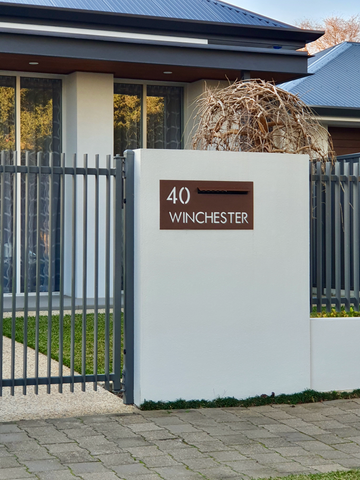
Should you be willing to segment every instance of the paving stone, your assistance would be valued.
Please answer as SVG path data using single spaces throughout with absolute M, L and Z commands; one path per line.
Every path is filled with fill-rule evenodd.
M 78 474 L 78 478 L 81 478 L 85 480 L 115 480 L 120 478 L 113 472 L 108 471 L 110 472 L 95 473 L 91 473 L 87 472 L 88 473 L 83 473 Z M 144 480 L 142 477 L 140 479 Z M 159 477 L 156 479 L 159 480 Z
M 172 466 L 180 464 L 169 455 L 165 454 L 159 456 L 159 455 L 152 457 L 146 457 L 143 461 L 148 468 L 154 467 L 171 466 Z
M 281 455 L 285 457 L 292 456 L 290 457 L 303 456 L 307 455 L 310 453 L 308 451 L 300 447 L 294 446 L 290 447 L 275 447 L 271 450 L 274 450 L 280 454 Z
M 55 435 L 38 436 L 37 435 L 36 440 L 40 445 L 44 444 L 59 443 L 69 443 L 73 442 L 73 440 L 68 438 L 66 435 L 58 431 Z
M 26 433 L 22 432 L 18 433 L 14 433 L 10 432 L 11 433 L 0 433 L 0 443 L 5 444 L 5 445 L 11 443 L 28 441 L 30 439 L 29 438 Z
M 105 473 L 110 471 L 109 469 L 104 466 L 101 462 L 86 462 L 82 463 L 71 463 L 66 465 L 70 468 L 70 470 L 76 474 L 91 473 Z
M 238 473 L 225 466 L 221 466 L 223 467 L 218 467 L 207 469 L 200 468 L 199 473 L 206 476 L 205 477 L 209 480 L 217 480 L 238 479 L 239 477 Z
M 335 459 L 338 461 L 336 462 L 340 464 L 344 467 L 349 468 L 360 468 L 360 459 L 356 458 L 351 458 L 347 459 Z
M 184 464 L 192 470 L 198 472 L 199 472 L 203 469 L 205 469 L 219 467 L 219 462 L 217 462 L 213 459 L 209 457 L 204 457 L 202 458 L 191 458 L 183 459 L 182 462 Z
M 336 445 L 336 449 L 342 451 L 346 453 L 356 454 L 360 454 L 360 447 L 358 444 L 352 443 L 344 443 L 346 444 L 342 444 Z
M 229 450 L 233 448 L 237 447 L 237 445 L 231 445 L 231 448 L 226 446 L 225 444 L 219 441 L 213 440 L 215 441 L 203 442 L 194 442 L 194 446 L 201 452 L 212 452 Z
M 331 460 L 336 459 L 346 459 L 353 458 L 352 456 L 344 452 L 337 450 L 333 450 L 335 451 L 322 451 L 318 453 L 324 458 L 331 459 Z
M 227 451 L 212 452 L 208 454 L 219 462 L 225 463 L 228 461 L 238 461 L 245 460 L 248 458 L 237 451 L 233 450 L 234 451 L 230 450 Z
M 167 430 L 164 429 L 160 430 L 144 432 L 141 432 L 141 436 L 147 441 L 158 440 L 165 440 L 177 438 L 174 434 L 171 433 Z
M 323 435 L 315 435 L 313 436 L 315 440 L 325 443 L 329 445 L 349 444 L 350 443 L 349 439 L 344 439 L 338 436 L 338 435 L 325 434 Z
M 34 478 L 34 475 L 30 474 L 26 469 L 25 467 L 20 467 L 16 468 L 4 468 L 0 469 L 0 480 L 21 479 Z
M 49 460 L 55 458 L 45 449 L 39 449 L 41 448 L 34 450 L 16 451 L 16 457 L 20 460 L 18 461 L 33 460 Z
M 134 476 L 139 476 L 139 477 L 143 475 L 152 473 L 150 470 L 143 465 L 139 463 L 136 463 L 132 464 L 111 466 L 111 470 L 115 471 L 120 477 L 129 478 L 127 477 Z
M 283 433 L 279 433 L 278 435 L 291 442 L 311 441 L 314 439 L 310 436 L 299 432 L 285 432 Z
M 49 425 L 45 426 L 24 426 L 23 429 L 27 432 L 30 437 L 35 438 L 41 436 L 56 435 L 60 432 L 53 426 Z
M 74 479 L 79 478 L 81 477 L 74 476 L 69 469 L 65 470 L 61 470 L 49 472 L 37 472 L 37 477 L 41 480 L 76 480 Z
M 0 425 L 0 434 L 7 433 L 23 433 L 21 429 L 15 424 L 10 423 L 8 424 L 4 424 Z
M 28 469 L 31 473 L 34 473 L 48 471 L 59 470 L 66 469 L 66 467 L 62 465 L 61 464 L 57 459 L 51 459 L 49 460 L 25 460 L 22 462 Z
M 303 472 L 310 473 L 311 473 L 309 467 L 301 465 L 299 462 L 293 461 L 292 462 L 288 461 L 287 462 L 272 464 L 274 465 L 268 464 L 272 467 L 281 473 L 292 474 L 305 473 Z
M 204 480 L 204 477 L 198 473 L 190 471 L 184 466 L 172 466 L 170 467 L 156 467 L 151 469 L 158 473 L 159 473 L 162 478 L 166 480 L 178 480 L 182 479 L 187 480 Z
M 282 424 L 275 423 L 277 424 L 267 425 L 265 427 L 268 431 L 272 433 L 287 432 L 296 432 L 296 429 L 293 428 L 288 425 Z
M 286 458 L 277 453 L 267 453 L 265 454 L 254 454 L 252 455 L 252 459 L 254 459 L 262 465 L 272 464 L 283 463 L 288 461 Z
M 313 469 L 319 472 L 324 473 L 336 471 L 344 471 L 349 470 L 349 469 L 337 463 L 333 464 L 323 465 L 317 465 L 313 467 Z
M 306 441 L 296 442 L 297 445 L 308 451 L 317 451 L 315 452 L 324 451 L 335 451 L 333 450 L 335 449 L 330 446 L 319 441 L 314 440 L 312 441 Z
M 168 451 L 177 450 L 183 448 L 189 448 L 189 446 L 180 439 L 176 438 L 173 440 L 154 440 L 153 443 L 159 447 L 161 451 Z
M 189 459 L 202 458 L 206 458 L 209 456 L 199 451 L 198 449 L 189 447 L 191 448 L 177 450 L 179 451 L 173 451 L 172 450 L 171 455 L 175 460 L 186 463 L 186 460 Z
M 88 426 L 84 427 L 85 426 L 75 429 L 65 429 L 61 431 L 66 435 L 66 436 L 72 440 L 78 441 L 84 438 L 88 438 L 92 436 L 99 436 L 99 433 L 94 429 Z
M 6 456 L 0 458 L 0 470 L 4 468 L 19 467 L 21 467 L 22 466 L 16 458 L 12 456 Z
M 213 438 L 216 439 L 220 440 L 223 444 L 228 445 L 236 445 L 247 444 L 248 440 L 244 435 L 240 434 L 231 435 L 213 435 Z
M 128 453 L 120 453 L 116 454 L 101 454 L 94 457 L 96 459 L 102 463 L 106 466 L 119 465 L 131 464 L 136 463 L 136 462 L 132 456 Z
M 150 456 L 163 455 L 163 452 L 156 446 L 147 446 L 143 447 L 130 447 L 126 448 L 126 452 L 127 450 L 131 455 L 135 457 L 142 458 Z
M 321 457 L 322 456 L 311 455 L 307 455 L 309 456 L 296 456 L 292 458 L 292 459 L 305 466 L 311 467 L 317 465 L 327 465 L 329 464 L 329 460 Z
M 249 438 L 250 439 L 258 439 L 273 438 L 277 438 L 277 435 L 274 434 L 270 432 L 265 429 L 258 429 L 256 430 L 246 430 L 243 432 L 245 436 Z
M 206 432 L 192 433 L 183 433 L 183 432 L 178 434 L 178 436 L 182 438 L 186 443 L 203 442 L 212 441 L 215 439 L 207 433 Z

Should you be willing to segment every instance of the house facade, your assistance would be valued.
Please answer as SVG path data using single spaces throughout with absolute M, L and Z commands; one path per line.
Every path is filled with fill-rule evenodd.
M 307 75 L 307 55 L 299 49 L 320 36 L 320 32 L 305 31 L 222 2 L 211 0 L 180 0 L 176 2 L 161 0 L 115 0 L 108 2 L 41 0 L 11 2 L 0 0 L 0 149 L 3 153 L 3 162 L 10 164 L 36 164 L 38 151 L 42 153 L 42 164 L 47 165 L 52 151 L 55 165 L 60 163 L 60 152 L 65 153 L 67 165 L 71 164 L 73 155 L 77 154 L 79 164 L 84 153 L 89 155 L 89 166 L 94 166 L 95 154 L 99 154 L 100 166 L 105 164 L 106 155 L 122 154 L 125 149 L 146 148 L 173 149 L 190 148 L 196 110 L 195 101 L 207 86 L 217 86 L 238 79 L 260 78 L 278 83 L 297 79 Z M 35 226 L 27 234 L 24 228 L 24 182 L 18 179 L 19 200 L 17 211 L 3 217 L 4 239 L 4 255 L 10 259 L 5 267 L 3 288 L 5 293 L 24 292 L 23 255 L 26 235 L 30 261 L 36 249 Z M 50 248 L 56 249 L 56 245 L 49 245 L 49 214 L 44 208 L 39 226 L 42 256 L 45 260 Z M 18 241 L 18 274 L 15 288 L 12 280 L 14 259 L 12 253 L 14 217 L 17 223 Z M 44 260 L 41 291 L 49 291 L 48 266 Z M 36 191 L 34 182 L 29 188 L 32 225 L 36 223 L 35 200 L 31 203 L 31 191 Z M 58 291 L 57 263 L 55 259 L 53 291 Z M 10 183 L 4 196 L 10 198 L 14 186 Z M 30 276 L 29 292 L 36 288 Z M 46 194 L 46 180 L 42 188 Z

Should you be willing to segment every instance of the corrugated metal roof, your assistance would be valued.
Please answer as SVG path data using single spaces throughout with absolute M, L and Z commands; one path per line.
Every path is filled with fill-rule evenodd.
M 223 2 L 215 0 L 18 0 L 14 1 L 0 0 L 1 3 L 26 6 L 26 5 L 80 10 L 119 14 L 142 15 L 156 17 L 214 22 L 271 27 L 289 28 L 291 26 Z
M 319 53 L 309 60 L 309 65 L 308 72 L 313 75 L 279 85 L 282 88 L 294 94 L 298 94 L 305 103 L 311 106 L 321 106 L 353 108 L 360 108 L 360 87 L 359 83 L 360 73 L 360 43 L 352 42 L 343 42 L 343 43 Z

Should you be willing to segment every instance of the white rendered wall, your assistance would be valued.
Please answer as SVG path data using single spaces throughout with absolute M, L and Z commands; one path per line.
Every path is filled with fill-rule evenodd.
M 67 77 L 64 81 L 64 149 L 67 165 L 72 166 L 73 153 L 77 153 L 77 163 L 79 167 L 84 165 L 83 155 L 88 153 L 88 167 L 95 167 L 95 154 L 100 155 L 100 167 L 104 167 L 106 163 L 106 156 L 113 153 L 113 75 L 106 74 L 75 72 Z M 90 177 L 88 185 L 88 196 L 89 202 L 87 211 L 88 221 L 88 249 L 87 276 L 89 280 L 87 287 L 87 296 L 92 298 L 94 294 L 94 190 L 95 181 L 94 177 Z M 81 297 L 83 289 L 82 277 L 83 265 L 83 211 L 82 207 L 83 191 L 83 183 L 82 178 L 78 176 L 77 189 L 77 196 L 78 206 L 77 210 L 76 281 L 76 297 Z M 71 194 L 71 179 L 68 177 L 66 188 L 66 209 L 67 214 L 65 235 L 66 241 L 65 260 L 65 294 L 69 295 L 71 287 L 71 256 L 72 246 L 71 215 L 72 211 Z M 101 178 L 100 212 L 99 277 L 99 296 L 103 297 L 105 293 L 105 241 L 104 237 L 105 227 L 105 196 L 104 192 L 105 180 Z
M 196 131 L 196 127 L 197 123 L 196 118 L 197 110 L 198 112 L 196 101 L 205 90 L 207 88 L 225 88 L 230 84 L 226 81 L 206 80 L 201 80 L 187 84 L 184 88 L 184 149 L 192 149 L 192 138 Z
M 218 396 L 233 396 L 240 398 L 262 394 L 298 392 L 310 387 L 309 265 L 308 156 L 298 155 L 191 151 L 137 150 L 135 156 L 135 401 L 138 406 L 145 400 L 212 399 Z M 168 180 L 254 181 L 254 230 L 159 230 L 159 179 Z
M 360 329 L 360 318 L 311 318 L 311 388 L 318 391 L 341 390 L 351 390 L 359 388 L 360 384 L 360 351 L 359 347 Z

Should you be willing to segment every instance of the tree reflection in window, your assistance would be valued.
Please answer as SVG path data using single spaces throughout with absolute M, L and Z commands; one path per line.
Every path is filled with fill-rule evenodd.
M 122 84 L 115 84 L 114 89 L 114 154 L 122 154 L 127 149 L 135 149 L 141 147 L 141 119 L 142 85 Z

